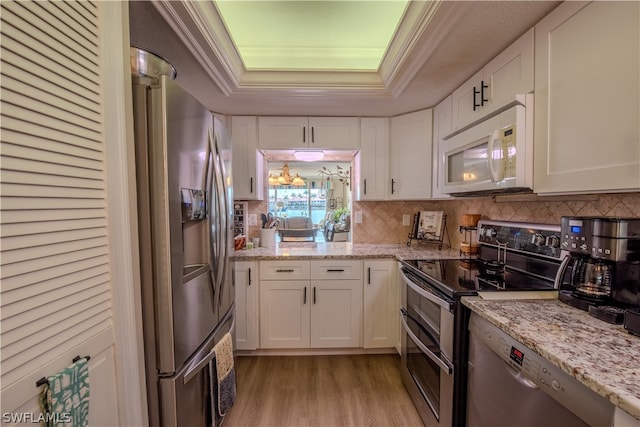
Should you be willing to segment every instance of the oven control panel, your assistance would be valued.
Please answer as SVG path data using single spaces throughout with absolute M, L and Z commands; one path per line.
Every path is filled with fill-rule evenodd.
M 561 246 L 560 231 L 560 227 L 554 225 L 521 223 L 481 220 L 478 224 L 478 241 L 482 244 L 496 246 L 506 245 L 508 249 L 514 250 L 522 252 L 547 256 L 556 258 L 560 258 Z

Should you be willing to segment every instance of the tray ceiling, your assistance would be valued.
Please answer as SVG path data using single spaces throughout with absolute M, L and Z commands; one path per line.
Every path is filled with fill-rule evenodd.
M 321 52 L 322 42 L 300 40 L 301 27 L 312 27 L 310 23 L 293 25 L 293 35 L 275 34 L 256 26 L 261 19 L 273 21 L 277 15 L 280 27 L 288 9 L 300 13 L 297 3 L 345 3 L 353 8 L 351 16 L 344 10 L 357 33 L 337 38 L 357 40 L 363 51 L 362 44 L 375 26 L 375 13 L 358 18 L 353 11 L 371 2 L 366 0 L 304 1 L 291 0 L 282 2 L 264 0 L 257 2 L 279 6 L 266 16 L 256 9 L 242 11 L 251 27 L 264 39 L 262 47 L 227 28 L 230 18 L 224 16 L 224 7 L 238 3 L 257 4 L 247 1 L 223 0 L 218 4 L 213 1 L 159 1 L 135 1 L 129 3 L 131 43 L 167 58 L 178 70 L 177 82 L 193 94 L 211 110 L 224 114 L 261 115 L 391 116 L 434 106 L 560 3 L 556 1 L 398 1 L 403 7 L 402 12 L 394 11 L 395 15 L 401 15 L 377 68 L 368 70 L 349 65 L 332 66 L 327 69 L 301 69 L 300 63 L 305 62 L 301 50 Z M 277 39 L 290 41 L 282 49 L 294 49 L 285 54 L 293 61 L 288 65 L 251 65 L 251 61 L 242 57 L 242 45 L 253 46 L 253 53 L 260 52 L 267 57 Z M 315 11 L 317 15 L 325 14 L 326 29 L 335 36 L 333 26 L 345 20 L 326 18 L 327 12 Z M 357 44 L 342 45 L 343 50 L 354 49 Z M 378 3 L 394 3 L 398 0 L 382 0 Z
M 377 71 L 401 21 L 408 4 L 407 0 L 381 1 L 240 1 L 219 0 L 214 2 L 246 70 L 297 71 Z

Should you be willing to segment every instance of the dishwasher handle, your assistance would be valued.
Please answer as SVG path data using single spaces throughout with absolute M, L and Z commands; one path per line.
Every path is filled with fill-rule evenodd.
M 514 368 L 507 362 L 503 361 L 505 369 L 517 382 L 526 387 L 532 389 L 539 389 L 539 386 L 532 380 L 523 375 L 521 372 Z

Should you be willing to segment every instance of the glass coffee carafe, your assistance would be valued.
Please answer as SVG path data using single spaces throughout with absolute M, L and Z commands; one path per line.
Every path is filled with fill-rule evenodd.
M 578 256 L 574 261 L 572 279 L 572 283 L 575 288 L 575 293 L 579 296 L 595 300 L 605 300 L 611 298 L 613 266 L 608 261 L 587 256 Z

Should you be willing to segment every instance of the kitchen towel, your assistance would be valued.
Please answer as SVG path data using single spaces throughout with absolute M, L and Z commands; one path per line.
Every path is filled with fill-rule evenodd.
M 217 411 L 222 418 L 233 405 L 236 395 L 236 387 L 232 337 L 230 333 L 226 333 L 224 337 L 214 346 L 218 388 Z
M 45 420 L 45 425 L 50 427 L 57 426 L 63 426 L 83 427 L 88 426 L 89 406 L 89 375 L 88 362 L 87 358 L 81 358 L 55 375 L 48 377 L 40 396 L 40 401 Z

